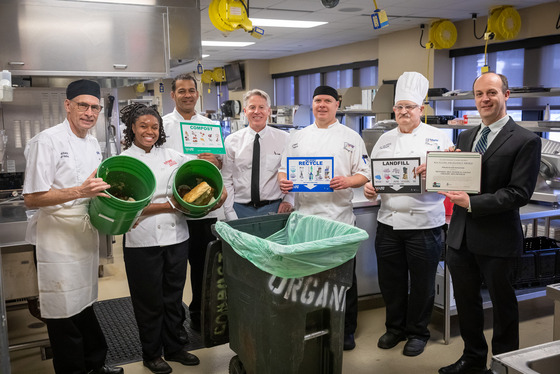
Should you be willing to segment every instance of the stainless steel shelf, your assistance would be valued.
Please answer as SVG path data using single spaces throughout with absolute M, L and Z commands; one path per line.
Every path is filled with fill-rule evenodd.
M 514 92 L 510 94 L 510 98 L 528 98 L 549 97 L 560 96 L 560 88 L 553 88 L 549 91 L 529 92 Z M 474 96 L 472 92 L 467 93 L 469 94 L 450 96 L 436 96 L 428 97 L 428 101 L 443 101 L 466 100 L 473 100 Z

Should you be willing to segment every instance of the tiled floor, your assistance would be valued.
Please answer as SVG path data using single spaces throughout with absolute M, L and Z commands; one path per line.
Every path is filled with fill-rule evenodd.
M 456 317 L 452 317 L 451 344 L 445 345 L 442 339 L 442 315 L 434 313 L 431 328 L 432 336 L 424 353 L 417 357 L 407 357 L 402 355 L 403 342 L 391 350 L 382 350 L 377 347 L 377 340 L 384 332 L 384 307 L 362 311 L 359 315 L 359 326 L 356 335 L 357 348 L 343 354 L 343 373 L 358 374 L 380 374 L 409 373 L 420 374 L 437 373 L 438 368 L 449 364 L 458 359 L 461 354 L 463 346 L 459 336 Z M 552 341 L 552 324 L 553 302 L 546 297 L 520 302 L 521 331 L 521 348 Z M 194 367 L 187 367 L 177 363 L 170 363 L 176 373 L 209 374 L 228 374 L 229 359 L 235 354 L 227 344 L 213 348 L 194 351 L 201 361 L 201 365 Z M 10 345 L 18 343 L 47 338 L 46 329 L 42 327 L 36 328 L 39 321 L 33 318 L 26 309 L 22 309 L 8 312 L 8 322 Z M 114 264 L 105 266 L 105 275 L 100 280 L 100 300 L 128 296 L 128 290 L 122 257 L 122 251 L 115 247 Z M 12 374 L 49 374 L 54 373 L 51 360 L 42 361 L 39 348 L 31 348 L 10 353 Z M 149 370 L 143 367 L 141 362 L 124 365 L 126 374 L 150 374 Z M 189 284 L 186 286 L 184 297 L 185 303 L 190 301 Z M 491 312 L 487 311 L 487 326 L 491 326 Z M 491 330 L 486 330 L 487 338 L 491 339 Z

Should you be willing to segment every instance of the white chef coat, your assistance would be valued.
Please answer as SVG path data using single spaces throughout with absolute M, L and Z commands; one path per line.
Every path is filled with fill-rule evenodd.
M 378 221 L 397 229 L 427 229 L 442 226 L 445 222 L 445 209 L 443 203 L 445 196 L 435 193 L 401 194 L 381 194 L 379 196 L 381 200 L 381 205 L 378 215 Z M 420 157 L 422 163 L 426 163 L 426 152 L 431 151 L 443 151 L 454 145 L 446 133 L 439 129 L 421 122 L 411 133 L 401 133 L 398 127 L 382 135 L 372 149 L 371 159 L 380 158 Z
M 251 182 L 253 147 L 256 132 L 250 126 L 229 135 L 225 140 L 226 156 L 223 163 L 222 172 L 224 183 L 228 193 L 228 198 L 224 206 L 227 219 L 236 219 L 237 215 L 233 209 L 233 202 L 245 204 L 251 202 Z M 282 199 L 294 205 L 294 193 L 282 194 L 277 177 L 282 155 L 290 135 L 286 132 L 266 125 L 259 133 L 259 138 L 261 155 L 260 159 L 259 192 L 261 201 Z
M 126 243 L 127 247 L 139 247 L 162 246 L 172 245 L 186 241 L 189 237 L 189 232 L 185 217 L 182 213 L 177 211 L 173 213 L 165 213 L 143 216 L 140 217 L 138 225 L 126 234 Z M 167 197 L 173 196 L 172 183 L 173 183 L 172 176 L 174 171 L 190 158 L 171 149 L 156 147 L 152 147 L 151 151 L 147 153 L 133 143 L 130 148 L 121 153 L 138 159 L 146 164 L 152 171 L 156 179 L 156 188 L 151 203 L 163 203 L 167 202 Z
M 37 268 L 41 313 L 44 318 L 66 318 L 77 314 L 97 300 L 98 292 L 97 279 L 99 260 L 99 239 L 97 230 L 90 225 L 87 211 L 89 199 L 78 199 L 58 205 L 40 208 L 28 223 L 27 236 L 29 241 L 37 246 Z M 84 138 L 77 137 L 70 128 L 69 123 L 66 119 L 63 123 L 40 133 L 30 140 L 25 150 L 26 163 L 26 176 L 23 190 L 24 194 L 48 191 L 52 188 L 59 189 L 80 186 L 98 166 L 102 158 L 100 148 L 96 139 L 89 135 Z
M 337 121 L 325 129 L 318 128 L 315 123 L 301 130 L 291 133 L 288 145 L 283 155 L 279 172 L 287 173 L 287 157 L 334 157 L 333 177 L 338 176 L 351 176 L 358 174 L 364 175 L 369 181 L 370 168 L 367 158 L 367 151 L 363 140 L 358 133 Z M 295 194 L 295 209 L 305 214 L 317 215 L 353 225 L 355 221 L 352 202 L 353 194 L 352 188 L 329 192 L 308 192 Z
M 81 185 L 99 165 L 102 159 L 101 151 L 97 140 L 89 134 L 83 139 L 75 135 L 70 128 L 70 123 L 66 119 L 64 122 L 41 132 L 31 139 L 26 146 L 24 153 L 27 162 L 23 192 L 25 194 L 48 191 L 52 188 L 57 189 L 68 188 Z M 90 199 L 77 199 L 56 206 L 58 207 L 71 206 L 78 204 L 87 204 Z
M 166 140 L 162 147 L 173 149 L 179 153 L 183 153 L 183 149 L 182 136 L 180 126 L 180 122 L 210 124 L 215 124 L 212 120 L 197 113 L 189 120 L 185 120 L 175 107 L 173 111 L 162 118 L 163 120 L 164 129 L 166 136 Z M 223 207 L 217 209 L 210 212 L 206 215 L 200 218 L 194 218 L 188 217 L 186 218 L 195 220 L 199 219 L 214 218 L 223 219 L 225 215 Z M 186 154 L 184 155 L 189 158 L 187 160 L 196 159 L 198 155 Z M 223 158 L 219 155 L 215 155 L 220 160 Z

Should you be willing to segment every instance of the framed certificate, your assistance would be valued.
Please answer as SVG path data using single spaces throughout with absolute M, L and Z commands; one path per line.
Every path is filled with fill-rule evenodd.
M 332 188 L 330 188 L 330 184 L 334 171 L 334 157 L 287 157 L 287 179 L 293 181 L 293 192 L 333 192 Z
M 480 193 L 481 181 L 481 154 L 476 152 L 428 152 L 426 160 L 426 190 L 430 192 L 445 191 L 464 191 L 468 193 Z
M 222 126 L 213 124 L 205 124 L 181 122 L 180 124 L 183 147 L 183 153 L 188 154 L 210 153 L 217 154 L 226 154 L 223 139 L 221 127 Z
M 372 177 L 372 183 L 379 193 L 422 193 L 421 182 L 421 178 L 415 175 L 415 170 L 420 164 L 420 157 L 414 157 L 412 158 L 385 158 L 371 159 Z

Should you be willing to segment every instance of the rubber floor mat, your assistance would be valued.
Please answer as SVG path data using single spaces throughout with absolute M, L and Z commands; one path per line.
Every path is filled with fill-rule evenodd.
M 94 309 L 106 339 L 108 347 L 108 351 L 106 360 L 106 364 L 111 365 L 121 365 L 142 360 L 141 346 L 137 326 L 130 297 L 101 301 L 94 304 Z M 203 348 L 203 343 L 200 334 L 190 328 L 190 319 L 187 306 L 183 303 L 186 313 L 185 327 L 188 332 L 189 342 L 186 346 L 189 351 Z

